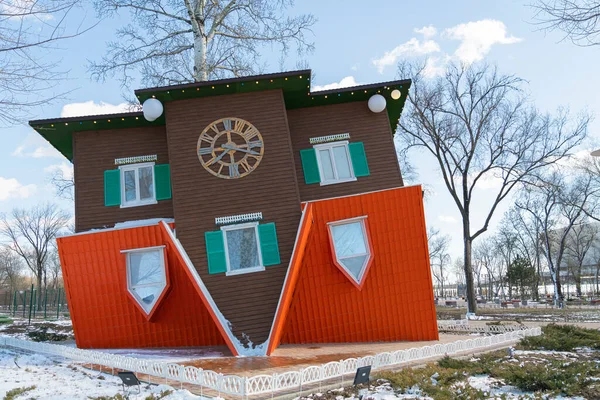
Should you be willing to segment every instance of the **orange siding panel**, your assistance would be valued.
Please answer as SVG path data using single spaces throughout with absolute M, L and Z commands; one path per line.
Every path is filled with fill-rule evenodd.
M 81 348 L 117 348 L 211 346 L 227 344 L 222 334 L 198 292 L 195 283 L 187 274 L 186 268 L 173 245 L 164 238 L 160 225 L 88 233 L 58 239 L 59 251 L 77 346 Z M 143 314 L 128 294 L 126 284 L 126 262 L 121 250 L 155 246 L 166 245 L 166 255 L 171 288 L 163 297 L 150 321 Z
M 282 323 L 281 343 L 295 344 L 301 343 L 366 342 L 412 340 L 438 340 L 438 335 L 427 244 L 421 187 L 417 186 L 381 191 L 347 197 L 311 202 L 314 221 L 295 287 L 290 290 L 292 296 L 287 317 Z M 327 222 L 367 215 L 374 259 L 362 289 L 358 290 L 340 270 L 334 265 L 328 235 Z

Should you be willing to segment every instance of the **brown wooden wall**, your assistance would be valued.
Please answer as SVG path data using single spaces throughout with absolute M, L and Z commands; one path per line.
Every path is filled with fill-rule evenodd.
M 300 109 L 288 110 L 288 120 L 291 133 L 298 184 L 301 200 L 305 201 L 349 195 L 402 186 L 403 184 L 387 113 L 383 112 L 376 114 L 369 110 L 366 102 L 356 102 L 336 105 L 304 108 Z M 305 184 L 300 155 L 300 150 L 313 147 L 309 142 L 309 138 L 343 133 L 350 133 L 350 142 L 363 142 L 371 176 L 359 177 L 357 181 L 323 186 L 316 184 Z
M 289 132 L 282 92 L 278 89 L 263 92 L 174 101 L 166 104 L 166 116 L 177 236 L 204 281 L 220 310 L 232 324 L 234 334 L 240 339 L 244 332 L 254 344 L 261 344 L 267 339 L 293 248 L 301 212 Z M 282 264 L 266 267 L 266 271 L 232 276 L 221 274 L 208 275 L 204 232 L 220 229 L 215 224 L 215 217 L 247 213 L 263 212 L 264 222 L 275 222 Z M 203 129 L 213 121 L 226 117 L 236 117 L 244 119 L 253 124 L 263 136 L 265 152 L 261 163 L 255 171 L 243 178 L 230 180 L 213 176 L 202 167 L 196 152 L 197 140 Z
M 153 218 L 173 218 L 173 209 L 171 200 L 160 201 L 156 204 L 137 207 L 120 208 L 119 206 L 105 207 L 104 202 L 104 170 L 119 168 L 113 163 L 116 158 L 150 155 L 158 155 L 157 164 L 169 163 L 165 127 L 138 128 L 77 132 L 73 136 L 74 160 L 75 198 L 76 232 L 106 227 L 110 227 L 119 222 Z

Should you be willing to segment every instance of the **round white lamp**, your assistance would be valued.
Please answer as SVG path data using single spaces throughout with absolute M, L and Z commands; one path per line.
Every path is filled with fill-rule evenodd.
M 385 98 L 381 95 L 380 94 L 376 94 L 372 96 L 371 96 L 369 100 L 368 101 L 368 106 L 369 108 L 372 112 L 377 113 L 382 112 L 386 107 L 386 102 Z
M 596 150 L 591 152 L 591 156 L 596 157 L 600 157 L 600 149 Z
M 155 120 L 161 116 L 163 112 L 163 107 L 162 103 L 158 100 L 154 98 L 149 98 L 144 102 L 142 107 L 143 113 L 145 119 L 151 122 Z
M 401 95 L 401 94 L 400 90 L 396 89 L 391 92 L 391 98 L 395 100 L 396 100 L 400 99 Z

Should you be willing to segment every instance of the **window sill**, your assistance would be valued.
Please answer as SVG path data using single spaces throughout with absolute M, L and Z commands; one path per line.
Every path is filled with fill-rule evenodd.
M 122 204 L 121 203 L 120 208 L 127 208 L 143 206 L 156 204 L 159 202 L 155 200 L 151 201 L 136 203 Z
M 226 272 L 226 276 L 242 275 L 243 274 L 258 272 L 266 270 L 264 266 L 259 266 L 261 267 L 245 268 L 232 271 L 228 271 Z
M 320 186 L 324 186 L 336 184 L 345 183 L 350 182 L 357 181 L 357 178 L 355 177 L 353 178 L 352 178 L 341 180 L 332 181 L 324 182 L 320 182 Z

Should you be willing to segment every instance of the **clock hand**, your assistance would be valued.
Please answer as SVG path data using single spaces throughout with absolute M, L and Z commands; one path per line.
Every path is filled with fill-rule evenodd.
M 259 155 L 259 153 L 251 150 L 243 149 L 239 147 L 226 144 L 223 144 L 222 147 L 227 149 L 244 152 L 247 153 L 254 155 Z
M 231 149 L 227 149 L 212 161 L 209 165 L 211 165 L 221 160 Z

